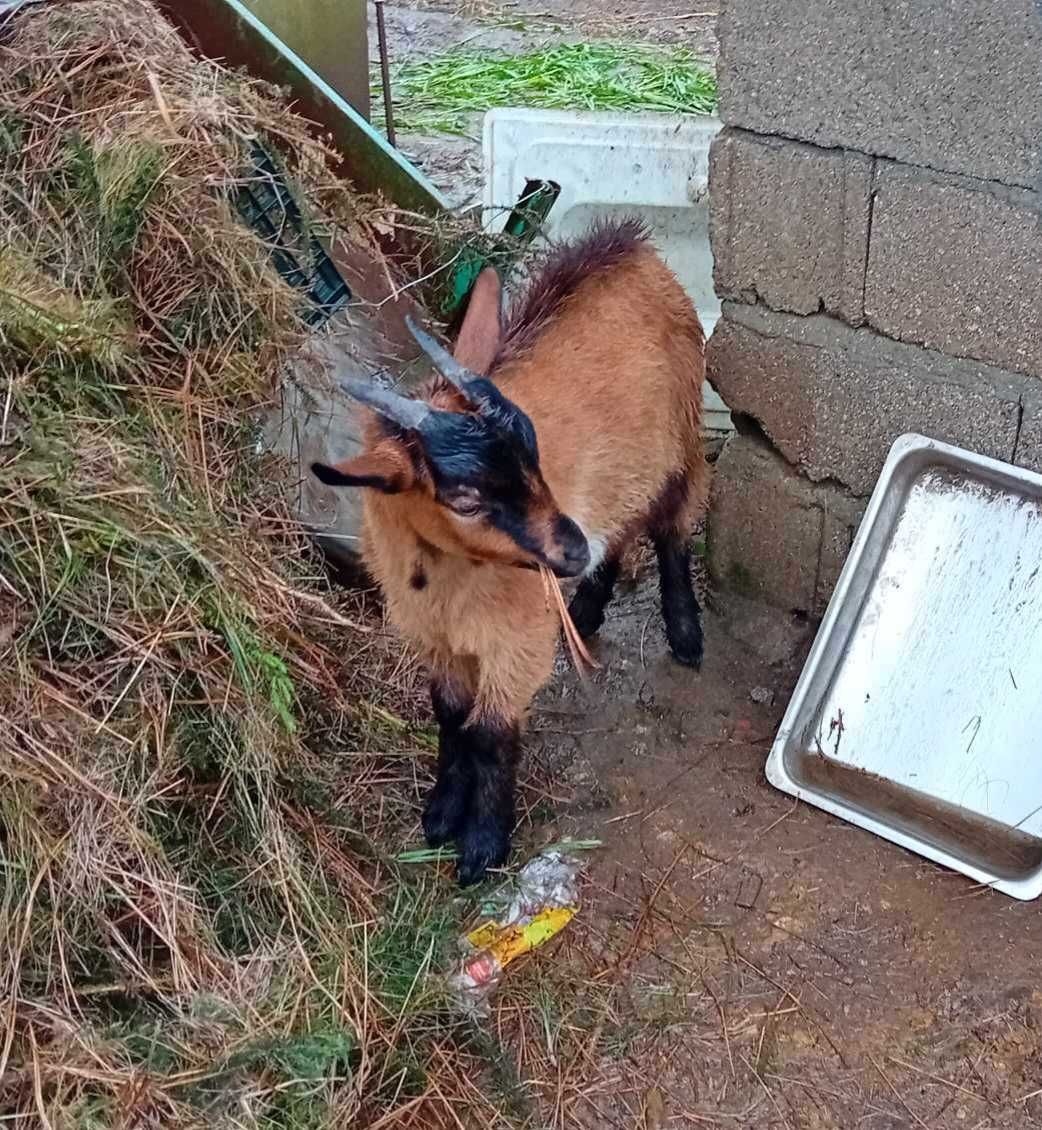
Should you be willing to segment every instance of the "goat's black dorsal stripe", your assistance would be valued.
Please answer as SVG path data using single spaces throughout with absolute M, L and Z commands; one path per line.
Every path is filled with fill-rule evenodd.
M 581 237 L 556 245 L 548 255 L 541 270 L 533 279 L 520 299 L 511 310 L 505 321 L 500 347 L 490 370 L 492 374 L 499 366 L 529 348 L 565 302 L 586 279 L 618 264 L 648 241 L 651 233 L 642 219 L 631 217 L 596 221 Z

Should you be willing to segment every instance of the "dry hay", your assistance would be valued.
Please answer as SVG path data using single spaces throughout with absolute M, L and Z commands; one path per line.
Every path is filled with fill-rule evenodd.
M 422 883 L 396 880 L 380 846 L 412 833 L 431 738 L 417 728 L 411 667 L 357 609 L 330 593 L 283 503 L 277 470 L 256 453 L 256 423 L 281 363 L 302 340 L 297 298 L 273 272 L 264 245 L 236 219 L 229 201 L 256 136 L 277 147 L 304 199 L 349 202 L 343 186 L 330 183 L 322 152 L 271 90 L 198 60 L 143 0 L 30 6 L 7 24 L 0 45 L 0 577 L 0 1119 L 24 1126 L 458 1126 L 457 1105 L 488 1126 L 499 1118 L 474 1085 L 478 1075 L 423 976 L 455 924 Z

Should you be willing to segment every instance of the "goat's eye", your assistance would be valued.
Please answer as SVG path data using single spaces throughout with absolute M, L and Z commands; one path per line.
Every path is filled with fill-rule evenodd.
M 476 517 L 482 510 L 482 505 L 479 499 L 470 497 L 465 497 L 453 500 L 450 504 L 452 510 L 458 515 L 462 517 Z

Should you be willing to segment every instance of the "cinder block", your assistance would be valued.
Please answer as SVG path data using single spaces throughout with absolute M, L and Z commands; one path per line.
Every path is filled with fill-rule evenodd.
M 862 321 L 864 279 L 868 240 L 872 160 L 861 154 L 832 150 L 726 129 L 715 139 L 710 153 L 711 229 L 716 289 L 721 296 L 752 302 L 758 298 L 772 308 L 803 315 L 824 309 L 855 325 Z
M 851 548 L 869 499 L 850 496 L 834 489 L 819 492 L 817 501 L 822 511 L 822 539 L 818 565 L 815 615 L 823 615 Z
M 754 418 L 783 455 L 815 481 L 834 478 L 858 495 L 870 494 L 894 438 L 911 430 L 1008 461 L 1015 453 L 1022 393 L 1030 383 L 1018 375 L 882 338 L 868 328 L 854 329 L 826 316 L 801 318 L 727 302 L 707 352 L 709 379 L 733 411 Z
M 1032 393 L 1024 396 L 1022 406 L 1022 418 L 1013 463 L 1042 474 L 1042 393 Z
M 814 483 L 802 476 L 761 438 L 740 433 L 730 438 L 718 461 L 714 474 L 708 536 L 709 568 L 716 585 L 788 610 L 804 612 L 816 617 L 823 614 L 866 504 L 833 483 Z
M 865 294 L 866 320 L 892 337 L 1035 375 L 1042 375 L 1042 319 L 1039 315 L 1039 296 L 1042 291 L 1042 225 L 1035 195 L 1002 188 L 987 189 L 961 179 L 947 178 L 888 164 L 877 170 Z
M 1042 129 L 1042 25 L 1035 0 L 892 0 L 886 4 L 858 0 L 725 0 L 716 29 L 722 52 L 718 69 L 721 112 L 725 124 L 831 147 L 850 148 L 932 168 L 1033 188 L 1039 176 Z

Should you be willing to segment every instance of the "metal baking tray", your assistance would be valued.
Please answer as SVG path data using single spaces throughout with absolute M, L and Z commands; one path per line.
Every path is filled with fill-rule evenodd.
M 1042 476 L 917 435 L 905 435 L 893 445 L 770 754 L 765 772 L 773 786 L 1018 899 L 1035 899 L 1042 891 Z

